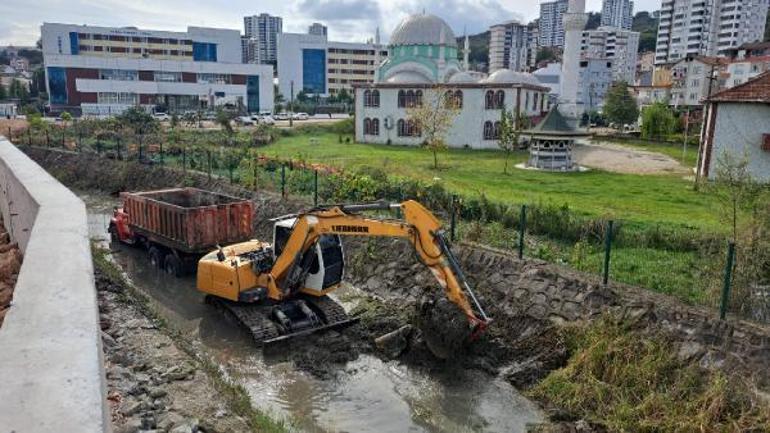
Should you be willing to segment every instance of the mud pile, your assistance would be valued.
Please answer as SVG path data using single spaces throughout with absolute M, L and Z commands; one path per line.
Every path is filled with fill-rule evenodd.
M 13 292 L 21 265 L 22 260 L 22 256 L 16 243 L 11 243 L 9 234 L 4 227 L 2 217 L 0 217 L 0 325 L 1 327 L 5 317 L 11 306 Z

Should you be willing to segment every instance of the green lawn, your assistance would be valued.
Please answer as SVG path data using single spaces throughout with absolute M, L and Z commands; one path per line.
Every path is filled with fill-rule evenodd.
M 538 202 L 551 202 L 559 205 L 566 204 L 576 211 L 595 216 L 609 216 L 631 222 L 648 223 L 660 222 L 714 229 L 719 228 L 713 200 L 706 194 L 694 192 L 691 183 L 672 175 L 648 176 L 611 173 L 597 170 L 580 173 L 551 173 L 516 169 L 512 166 L 526 159 L 526 152 L 517 152 L 512 157 L 508 174 L 503 174 L 504 155 L 501 151 L 451 150 L 439 153 L 440 170 L 432 169 L 432 154 L 424 149 L 396 146 L 339 143 L 337 134 L 315 134 L 318 144 L 310 145 L 310 135 L 283 137 L 276 142 L 260 149 L 262 153 L 275 157 L 301 159 L 351 169 L 360 169 L 367 166 L 380 168 L 391 174 L 441 182 L 450 190 L 469 196 L 484 194 L 491 200 L 514 204 Z

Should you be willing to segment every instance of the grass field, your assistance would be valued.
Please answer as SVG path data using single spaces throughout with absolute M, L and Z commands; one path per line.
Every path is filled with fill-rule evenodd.
M 511 156 L 508 174 L 503 174 L 504 155 L 501 151 L 456 149 L 439 153 L 439 170 L 432 169 L 432 154 L 426 150 L 412 147 L 339 143 L 337 134 L 316 134 L 317 144 L 310 145 L 310 135 L 299 135 L 280 138 L 277 142 L 262 148 L 260 152 L 275 157 L 300 159 L 351 169 L 374 167 L 382 169 L 389 174 L 442 182 L 449 190 L 468 196 L 486 195 L 487 199 L 512 204 L 542 202 L 568 206 L 574 210 L 588 215 L 609 217 L 643 224 L 664 223 L 718 230 L 719 225 L 713 201 L 708 194 L 693 191 L 691 183 L 673 175 L 633 175 L 612 173 L 596 170 L 580 173 L 550 173 L 515 169 L 512 165 L 526 160 L 526 152 L 517 152 Z

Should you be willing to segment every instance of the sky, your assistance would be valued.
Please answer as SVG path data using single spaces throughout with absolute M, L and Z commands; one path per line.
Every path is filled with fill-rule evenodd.
M 478 33 L 487 30 L 490 25 L 514 19 L 529 21 L 539 16 L 539 1 L 535 0 L 260 0 L 211 0 L 205 1 L 183 0 L 0 0 L 0 45 L 33 45 L 39 37 L 39 27 L 44 22 L 54 22 L 103 26 L 132 26 L 155 30 L 184 31 L 188 25 L 238 29 L 243 31 L 243 16 L 266 13 L 283 17 L 284 32 L 306 32 L 311 22 L 321 22 L 329 27 L 329 38 L 338 41 L 362 42 L 374 35 L 375 29 L 379 26 L 384 43 L 393 28 L 408 14 L 423 12 L 436 14 L 446 20 L 457 35 Z M 635 0 L 635 11 L 659 9 L 662 0 Z M 603 0 L 587 0 L 587 11 L 599 11 Z

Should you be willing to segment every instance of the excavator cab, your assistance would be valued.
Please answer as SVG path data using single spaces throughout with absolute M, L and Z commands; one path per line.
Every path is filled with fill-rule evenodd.
M 321 235 L 315 245 L 305 253 L 314 255 L 311 259 L 302 291 L 316 296 L 320 296 L 336 288 L 342 281 L 344 270 L 344 256 L 341 241 L 339 235 L 328 235 Z M 274 225 L 273 248 L 274 260 L 281 255 L 296 223 L 296 216 L 277 220 Z

